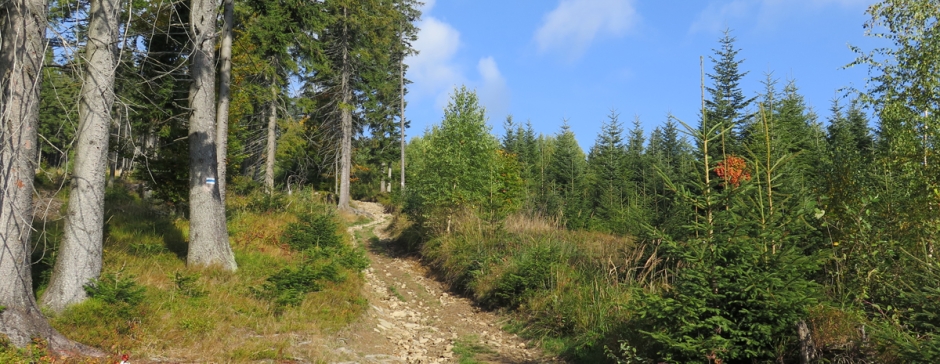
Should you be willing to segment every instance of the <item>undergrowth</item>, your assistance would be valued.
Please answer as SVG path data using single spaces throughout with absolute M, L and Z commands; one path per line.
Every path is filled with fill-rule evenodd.
M 506 310 L 515 317 L 509 329 L 530 338 L 538 339 L 544 349 L 580 362 L 597 362 L 605 360 L 604 346 L 617 347 L 615 333 L 618 323 L 626 321 L 631 314 L 622 308 L 629 302 L 632 286 L 649 283 L 651 278 L 637 269 L 644 247 L 627 238 L 592 232 L 573 232 L 558 228 L 542 220 L 518 215 L 509 217 L 500 224 L 490 225 L 468 213 L 454 220 L 455 230 L 450 234 L 441 234 L 422 244 L 402 239 L 412 236 L 407 227 L 396 227 L 403 232 L 398 240 L 402 248 L 419 245 L 418 252 L 438 276 L 455 289 L 466 293 L 486 308 Z
M 243 362 L 261 360 L 318 360 L 326 355 L 312 346 L 296 345 L 296 340 L 307 340 L 332 333 L 359 317 L 368 304 L 360 294 L 364 280 L 359 272 L 367 262 L 361 251 L 354 249 L 344 234 L 346 221 L 337 216 L 310 191 L 300 191 L 292 196 L 230 195 L 228 219 L 230 239 L 239 269 L 234 273 L 212 268 L 188 268 L 185 261 L 188 222 L 124 190 L 108 192 L 103 272 L 101 279 L 86 287 L 91 298 L 51 318 L 52 325 L 71 339 L 113 353 L 127 353 L 132 358 L 157 357 L 186 362 Z M 0 349 L 0 362 L 11 362 L 2 356 L 10 350 Z M 51 259 L 49 253 L 42 260 Z

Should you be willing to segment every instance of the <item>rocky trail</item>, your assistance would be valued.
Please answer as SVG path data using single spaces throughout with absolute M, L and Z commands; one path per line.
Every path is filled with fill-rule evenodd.
M 360 320 L 337 333 L 328 343 L 325 351 L 332 353 L 331 363 L 563 363 L 559 359 L 546 356 L 531 343 L 502 330 L 505 319 L 496 314 L 480 310 L 467 299 L 450 294 L 442 284 L 428 277 L 425 269 L 414 257 L 401 257 L 390 253 L 389 242 L 384 231 L 392 219 L 379 204 L 358 202 L 355 206 L 360 214 L 374 219 L 369 223 L 348 228 L 357 242 L 366 248 L 372 265 L 365 271 L 366 283 L 364 288 L 370 307 Z

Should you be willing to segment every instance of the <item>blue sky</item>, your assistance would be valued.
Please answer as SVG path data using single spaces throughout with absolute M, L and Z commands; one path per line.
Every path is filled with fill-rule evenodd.
M 747 75 L 742 85 L 746 95 L 753 96 L 765 89 L 761 83 L 771 71 L 780 88 L 792 78 L 809 104 L 825 122 L 833 98 L 842 96 L 838 89 L 852 86 L 864 89 L 867 68 L 841 69 L 856 57 L 848 48 L 849 43 L 870 51 L 877 43 L 866 37 L 862 26 L 867 19 L 865 10 L 873 0 L 716 0 L 712 1 L 564 0 L 426 0 L 418 40 L 414 45 L 421 53 L 406 60 L 410 67 L 407 77 L 414 82 L 409 88 L 407 118 L 412 121 L 409 137 L 419 135 L 429 126 L 440 122 L 448 97 L 455 86 L 464 85 L 476 89 L 486 109 L 494 134 L 502 134 L 505 117 L 511 113 L 517 122 L 531 121 L 537 133 L 555 134 L 566 117 L 584 150 L 590 148 L 603 121 L 614 109 L 627 127 L 637 116 L 647 133 L 664 122 L 669 113 L 690 124 L 696 123 L 701 104 L 699 56 L 705 56 L 705 73 L 712 71 L 709 59 L 724 29 L 731 29 Z

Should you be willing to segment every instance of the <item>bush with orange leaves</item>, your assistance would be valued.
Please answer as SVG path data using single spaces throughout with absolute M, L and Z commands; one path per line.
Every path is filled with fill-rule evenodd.
M 735 187 L 740 186 L 741 181 L 747 181 L 751 179 L 750 173 L 747 169 L 746 161 L 744 159 L 734 155 L 729 155 L 722 161 L 718 162 L 714 170 L 717 175 L 725 181 L 725 185 L 731 184 Z

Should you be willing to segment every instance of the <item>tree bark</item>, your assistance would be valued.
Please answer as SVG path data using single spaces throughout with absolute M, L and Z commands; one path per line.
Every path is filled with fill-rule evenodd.
M 272 80 L 271 89 L 271 96 L 272 98 L 269 105 L 269 113 L 267 130 L 266 159 L 264 182 L 265 191 L 269 194 L 273 193 L 274 189 L 274 171 L 276 148 L 277 107 L 277 90 L 273 81 Z
M 404 56 L 402 56 L 400 60 L 400 132 L 401 130 L 400 140 L 400 191 L 404 191 L 405 187 L 405 94 L 404 71 L 403 64 Z
M 342 103 L 340 108 L 342 136 L 341 143 L 341 161 L 340 184 L 338 208 L 348 210 L 350 207 L 350 184 L 351 162 L 352 117 L 350 104 L 352 97 L 349 82 L 350 76 L 349 48 L 347 28 L 344 23 L 343 33 L 342 63 L 340 90 L 342 97 Z M 347 10 L 344 7 L 344 18 Z
M 4 35 L 0 48 L 0 306 L 5 307 L 0 313 L 0 335 L 4 335 L 16 346 L 26 346 L 34 336 L 47 340 L 50 349 L 56 352 L 76 352 L 88 355 L 102 355 L 98 351 L 70 341 L 53 329 L 39 310 L 32 289 L 30 253 L 30 238 L 33 209 L 32 201 L 33 187 L 38 151 L 38 114 L 40 75 L 44 52 L 43 48 L 47 3 L 43 0 L 16 0 L 0 2 L 0 34 Z
M 383 161 L 379 170 L 380 174 L 380 193 L 384 193 L 383 194 L 387 192 L 386 187 L 386 180 L 385 173 L 386 165 Z
M 811 363 L 816 359 L 815 350 L 815 345 L 809 328 L 804 320 L 800 320 L 797 324 L 798 337 L 800 344 L 800 364 L 807 364 Z
M 191 0 L 191 38 L 194 43 L 194 50 L 191 60 L 190 70 L 192 81 L 190 88 L 189 103 L 191 110 L 189 121 L 190 173 L 190 238 L 187 264 L 191 266 L 201 266 L 218 265 L 227 270 L 234 271 L 237 267 L 228 238 L 224 208 L 217 182 L 218 168 L 216 129 L 215 65 L 214 57 L 216 12 L 215 0 Z
M 119 0 L 93 0 L 90 6 L 90 20 L 86 50 L 86 72 L 80 97 L 78 138 L 63 239 L 60 245 L 51 280 L 40 302 L 55 312 L 61 312 L 68 306 L 82 301 L 87 298 L 84 286 L 101 275 L 102 263 L 102 247 L 104 216 L 104 200 L 111 118 L 111 109 L 114 99 L 114 72 L 116 68 L 119 6 Z
M 227 144 L 230 97 L 232 45 L 232 35 L 234 0 L 223 0 L 223 27 L 220 51 L 220 64 L 218 106 L 216 123 L 217 133 L 217 153 L 218 175 L 217 183 L 223 208 L 225 208 L 227 182 Z

